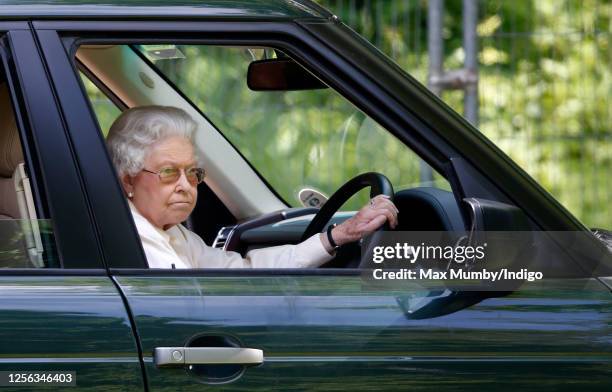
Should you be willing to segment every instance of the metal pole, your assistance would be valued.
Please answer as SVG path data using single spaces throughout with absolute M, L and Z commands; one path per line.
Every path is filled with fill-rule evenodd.
M 442 90 L 439 83 L 436 82 L 441 79 L 443 75 L 443 39 L 442 35 L 443 27 L 443 0 L 429 0 L 428 17 L 428 46 L 429 68 L 429 73 L 428 84 L 431 91 L 440 96 Z
M 473 126 L 478 126 L 479 118 L 478 85 L 478 42 L 477 31 L 478 9 L 477 0 L 463 0 L 463 41 L 465 56 L 465 60 L 464 67 L 471 82 L 468 82 L 465 87 L 464 104 L 464 116 Z
M 442 90 L 439 81 L 443 75 L 443 38 L 442 34 L 444 5 L 443 0 L 430 0 L 428 4 L 428 47 L 429 67 L 428 88 L 435 94 L 440 96 Z M 420 178 L 421 182 L 429 182 L 433 181 L 433 173 L 431 167 L 421 160 L 420 165 Z

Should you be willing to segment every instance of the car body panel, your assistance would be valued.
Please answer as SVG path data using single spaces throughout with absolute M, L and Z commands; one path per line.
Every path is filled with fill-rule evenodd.
M 495 386 L 499 374 L 520 379 L 519 384 L 527 390 L 561 390 L 567 385 L 598 388 L 612 376 L 612 311 L 609 292 L 596 280 L 550 281 L 524 285 L 515 293 L 503 297 L 486 299 L 470 307 L 441 317 L 408 319 L 399 304 L 408 296 L 419 297 L 428 291 L 417 284 L 380 285 L 371 287 L 359 276 L 164 276 L 118 276 L 117 280 L 127 297 L 141 340 L 151 390 L 197 390 L 206 379 L 194 376 L 183 367 L 157 368 L 152 358 L 155 347 L 183 347 L 196 336 L 209 335 L 232 336 L 241 342 L 242 347 L 262 349 L 265 357 L 263 365 L 247 369 L 242 377 L 223 386 L 222 390 L 300 390 L 316 385 L 324 390 L 341 384 L 343 390 L 405 390 L 412 387 L 421 390 L 440 390 L 441 385 L 450 386 L 449 390 L 463 390 L 467 387 L 485 389 Z
M 77 390 L 95 390 L 106 391 L 131 389 L 140 391 L 144 388 L 136 343 L 122 299 L 117 289 L 107 276 L 0 276 L 0 367 L 0 371 L 76 371 Z M 17 386 L 15 390 L 24 390 Z

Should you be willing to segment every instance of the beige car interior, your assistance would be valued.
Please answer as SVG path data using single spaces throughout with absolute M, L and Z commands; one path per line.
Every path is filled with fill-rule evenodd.
M 37 217 L 35 209 L 29 180 L 25 166 L 19 134 L 13 113 L 8 89 L 6 84 L 0 83 L 0 229 L 2 233 L 1 238 L 10 238 L 14 244 L 23 249 L 9 249 L 21 253 L 25 253 L 28 257 L 10 257 L 0 263 L 0 267 L 43 267 L 43 249 Z M 11 264 L 5 266 L 5 262 Z
M 244 219 L 285 208 L 286 207 L 263 182 L 257 174 L 223 136 L 194 108 L 127 45 L 84 45 L 79 48 L 76 55 L 77 59 L 111 91 L 129 107 L 144 105 L 163 105 L 179 107 L 183 109 L 193 117 L 199 125 L 196 135 L 196 147 L 207 173 L 206 183 L 227 207 L 237 219 Z

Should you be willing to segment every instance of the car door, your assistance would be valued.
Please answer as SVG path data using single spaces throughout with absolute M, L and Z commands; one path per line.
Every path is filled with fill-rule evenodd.
M 136 343 L 121 293 L 106 272 L 82 185 L 55 97 L 39 54 L 33 33 L 26 21 L 0 22 L 0 76 L 2 152 L 2 218 L 0 222 L 2 233 L 0 255 L 0 387 L 7 390 L 32 390 L 47 386 L 56 389 L 71 387 L 77 390 L 143 390 L 144 386 Z
M 123 294 L 133 318 L 149 390 L 341 390 L 432 390 L 501 389 L 574 390 L 577 386 L 601 391 L 610 386 L 611 336 L 610 290 L 595 278 L 550 279 L 522 285 L 511 293 L 461 295 L 462 304 L 449 311 L 416 316 L 413 306 L 445 298 L 445 285 L 424 286 L 416 281 L 370 287 L 357 270 L 320 269 L 306 270 L 148 270 L 122 196 L 110 167 L 91 164 L 107 159 L 95 119 L 80 85 L 72 57 L 76 37 L 99 38 L 103 43 L 132 34 L 120 42 L 141 43 L 153 32 L 147 23 L 105 24 L 99 21 L 95 25 L 36 22 L 38 38 L 58 96 L 75 146 L 89 145 L 85 153 L 78 146 L 75 152 L 84 178 L 96 178 L 108 185 L 104 192 L 88 192 L 97 225 L 103 236 L 118 230 L 127 236 L 121 241 L 102 241 L 111 275 Z M 385 91 L 360 70 L 294 24 L 242 23 L 235 20 L 195 22 L 186 26 L 159 22 L 155 24 L 155 37 L 177 35 L 197 42 L 222 31 L 238 43 L 259 41 L 263 45 L 272 41 L 298 56 L 314 70 L 369 113 L 395 113 L 376 117 L 431 163 L 438 156 L 452 167 L 452 158 L 469 154 L 467 146 L 445 142 L 426 125 L 430 119 L 417 117 L 407 111 L 402 114 L 409 133 L 394 124 L 402 113 Z M 468 162 L 455 180 L 468 197 L 484 195 L 506 201 L 489 177 L 484 176 Z M 435 109 L 439 102 L 432 100 L 428 103 Z M 86 183 L 88 191 L 98 185 Z M 113 31 L 112 35 L 95 31 Z

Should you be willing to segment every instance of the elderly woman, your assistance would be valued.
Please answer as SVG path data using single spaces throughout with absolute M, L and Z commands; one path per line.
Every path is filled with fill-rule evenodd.
M 192 137 L 198 125 L 187 113 L 179 108 L 158 106 L 143 106 L 124 111 L 112 125 L 107 141 L 111 158 L 116 168 L 128 201 L 150 268 L 306 268 L 319 266 L 332 258 L 334 248 L 325 234 L 317 234 L 299 244 L 272 247 L 249 251 L 244 259 L 239 253 L 225 251 L 207 246 L 199 236 L 181 225 L 194 209 L 197 198 L 197 185 L 203 181 L 204 170 L 199 168 Z M 366 234 L 375 230 L 388 220 L 393 228 L 397 223 L 397 210 L 391 201 L 382 196 L 378 196 L 351 218 L 334 228 L 331 233 L 331 240 L 339 245 L 358 240 Z

